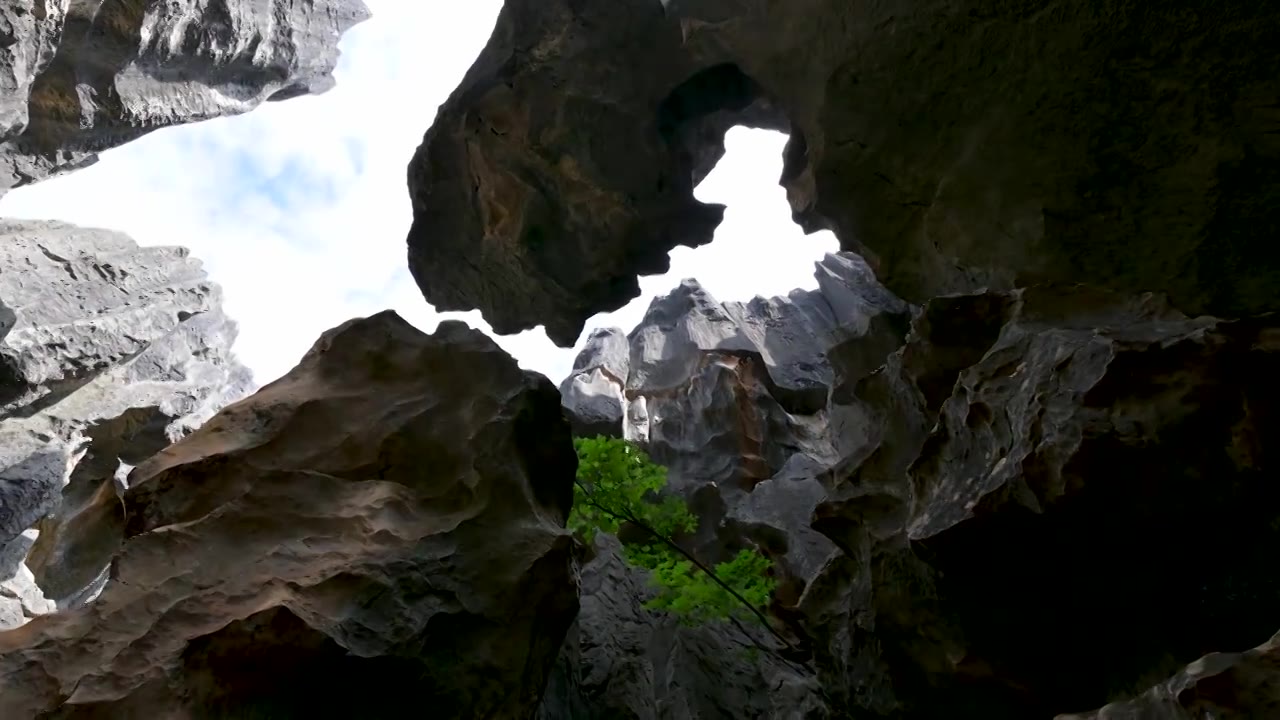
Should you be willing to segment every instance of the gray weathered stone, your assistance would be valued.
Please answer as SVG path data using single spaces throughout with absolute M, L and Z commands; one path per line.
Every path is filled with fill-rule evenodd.
M 618 437 L 622 436 L 625 408 L 624 390 L 628 375 L 630 351 L 626 335 L 619 328 L 601 328 L 592 331 L 583 349 L 575 359 L 572 374 L 561 383 L 562 402 L 576 436 L 584 437 L 603 436 Z
M 94 163 L 97 153 L 164 127 L 246 112 L 267 101 L 323 92 L 332 86 L 339 37 L 348 29 L 369 16 L 361 0 L 141 0 L 137 3 L 105 0 L 7 0 L 0 9 L 0 192 Z
M 193 429 L 223 406 L 251 390 L 251 374 L 230 353 L 236 326 L 222 313 L 219 289 L 182 247 L 141 248 L 121 233 L 79 227 L 57 222 L 0 220 L 0 550 L 0 555 L 17 557 L 0 564 L 0 580 L 30 571 L 18 561 L 25 557 L 35 578 L 53 601 L 70 601 L 99 575 L 105 564 L 84 564 L 82 556 L 65 556 L 58 544 L 59 529 L 82 501 L 104 487 L 114 490 L 120 466 L 136 464 Z

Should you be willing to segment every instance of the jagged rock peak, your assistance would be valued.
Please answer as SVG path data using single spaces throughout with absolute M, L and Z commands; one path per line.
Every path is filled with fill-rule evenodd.
M 277 0 L 8 0 L 0 6 L 0 192 L 93 163 L 97 152 L 123 144 L 159 128 L 245 112 L 263 103 L 331 89 L 339 39 L 346 30 L 370 16 L 361 0 L 311 0 L 302 3 Z
M 619 381 L 625 382 L 629 367 L 629 350 L 626 334 L 621 328 L 613 327 L 592 329 L 582 350 L 575 358 L 573 372 L 584 372 L 600 368 Z
M 592 331 L 581 352 L 576 356 L 572 373 L 560 384 L 562 402 L 576 437 L 590 437 L 600 435 L 619 437 L 623 431 L 623 419 L 625 412 L 624 390 L 629 368 L 630 350 L 626 336 L 620 328 L 599 328 Z
M 917 305 L 936 295 L 1055 282 L 1087 282 L 1125 292 L 1166 291 L 1180 309 L 1226 317 L 1280 309 L 1280 257 L 1270 245 L 1280 221 L 1280 144 L 1275 108 L 1280 76 L 1271 70 L 1280 41 L 1280 5 L 1265 2 L 1169 3 L 1068 0 L 1047 4 L 953 0 L 939 3 L 739 0 L 655 1 L 507 0 L 487 45 L 435 119 L 409 169 L 414 222 L 408 238 L 411 268 L 427 299 L 440 310 L 477 309 L 502 334 L 544 325 L 553 341 L 570 347 L 591 315 L 620 307 L 640 292 L 636 276 L 664 272 L 671 248 L 709 243 L 724 208 L 696 201 L 693 187 L 723 152 L 723 131 L 738 124 L 789 131 L 782 178 L 795 219 L 807 230 L 834 230 L 843 248 L 865 256 L 889 290 Z
M 112 576 L 97 599 L 79 608 L 40 617 L 0 636 L 0 717 L 400 717 L 413 706 L 434 717 L 530 718 L 578 602 L 571 540 L 566 530 L 576 459 L 554 386 L 542 376 L 523 370 L 489 338 L 457 322 L 445 322 L 429 337 L 389 311 L 343 324 L 323 334 L 296 368 L 133 469 L 123 494 L 102 492 L 89 499 L 65 535 L 69 551 L 106 557 Z
M 815 508 L 827 498 L 821 478 L 837 463 L 844 425 L 827 404 L 836 373 L 827 354 L 835 349 L 841 377 L 878 367 L 903 341 L 912 308 L 878 284 L 866 264 L 855 255 L 839 253 L 817 263 L 818 288 L 744 303 L 720 303 L 695 280 L 684 280 L 666 296 L 655 299 L 630 337 L 627 385 L 600 383 L 608 393 L 609 422 L 616 428 L 626 413 L 624 436 L 640 443 L 667 470 L 668 490 L 682 497 L 700 518 L 697 532 L 679 539 L 706 562 L 724 561 L 741 548 L 758 548 L 774 561 L 773 574 L 779 586 L 771 605 L 779 617 L 794 614 L 805 589 L 837 551 L 831 540 L 809 528 Z M 541 712 L 547 720 L 578 717 L 666 717 L 657 707 L 679 707 L 686 717 L 828 718 L 836 716 L 824 697 L 813 667 L 795 663 L 776 652 L 745 649 L 774 641 L 745 635 L 730 624 L 688 629 L 639 606 L 647 594 L 639 573 L 627 569 L 606 537 L 583 569 L 583 612 L 572 629 Z M 601 341 L 619 342 L 616 330 L 593 335 L 577 364 L 586 370 L 600 365 Z M 567 394 L 565 402 L 571 418 L 581 400 Z M 579 371 L 569 379 L 582 382 L 595 376 Z M 789 626 L 798 643 L 810 642 Z
M 683 279 L 668 295 L 654 298 L 639 324 L 625 337 L 617 328 L 594 329 L 575 361 L 573 373 L 560 385 L 565 407 L 579 435 L 601 434 L 645 438 L 648 398 L 687 385 L 705 364 L 709 354 L 752 354 L 760 356 L 772 394 L 793 410 L 812 413 L 823 407 L 834 376 L 825 354 L 845 341 L 853 341 L 868 358 L 868 371 L 900 342 L 911 307 L 884 289 L 863 259 L 851 253 L 828 254 L 815 264 L 816 290 L 794 290 L 786 295 L 743 302 L 719 302 L 694 278 Z M 629 412 L 636 417 L 623 422 Z
M 693 375 L 706 352 L 758 354 L 779 394 L 813 410 L 824 406 L 833 375 L 824 355 L 844 340 L 875 335 L 883 321 L 894 318 L 899 331 L 892 333 L 892 343 L 899 342 L 910 307 L 880 285 L 863 259 L 852 253 L 827 254 L 816 266 L 817 290 L 795 290 L 784 296 L 756 298 L 748 302 L 718 302 L 694 280 L 685 280 L 667 296 L 654 299 L 638 327 L 629 336 L 631 347 L 630 374 L 627 385 L 629 394 L 656 394 L 683 384 Z M 891 343 L 879 354 L 880 359 L 897 346 Z
M 0 220 L 0 582 L 24 582 L 28 597 L 36 590 L 59 603 L 73 603 L 102 572 L 105 565 L 83 565 L 78 557 L 62 554 L 58 530 L 81 502 L 103 488 L 113 489 L 126 470 L 189 432 L 222 407 L 251 391 L 252 375 L 230 352 L 237 328 L 222 312 L 220 288 L 208 281 L 199 263 L 180 247 L 139 247 L 124 234 L 58 222 Z M 0 619 L 0 626 L 16 624 L 32 611 L 28 601 L 27 612 Z

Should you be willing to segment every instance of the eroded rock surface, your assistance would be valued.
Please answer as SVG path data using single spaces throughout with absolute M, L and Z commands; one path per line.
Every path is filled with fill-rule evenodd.
M 702 532 L 684 540 L 713 562 L 743 546 L 757 547 L 774 559 L 780 584 L 771 609 L 776 625 L 811 657 L 771 676 L 806 689 L 810 717 L 1043 719 L 1106 705 L 1097 718 L 1267 717 L 1275 708 L 1270 645 L 1244 652 L 1277 630 L 1280 587 L 1270 567 L 1280 548 L 1276 462 L 1267 439 L 1280 436 L 1280 396 L 1266 379 L 1280 370 L 1280 327 L 1274 314 L 1235 321 L 1185 316 L 1155 294 L 1132 297 L 1080 286 L 1046 286 L 934 298 L 919 311 L 906 338 L 857 331 L 828 335 L 825 351 L 790 343 L 789 363 L 821 358 L 807 373 L 742 346 L 740 306 L 716 303 L 691 282 L 661 300 L 633 334 L 629 393 L 644 401 L 648 432 L 638 437 L 703 520 Z M 556 675 L 558 717 L 591 717 L 625 704 L 627 717 L 716 717 L 710 710 L 675 710 L 705 700 L 746 718 L 763 709 L 721 694 L 765 666 L 723 659 L 734 642 L 711 631 L 701 645 L 672 645 L 658 617 L 633 609 L 589 582 L 582 602 L 607 622 L 586 613 L 574 630 Z M 787 408 L 777 378 L 820 378 L 828 399 L 818 410 Z M 652 674 L 690 652 L 711 681 L 674 688 Z M 886 328 L 903 327 L 905 306 L 891 303 L 877 316 Z M 611 573 L 596 558 L 584 572 Z
M 695 201 L 691 191 L 721 154 L 723 130 L 738 123 L 791 132 L 782 176 L 795 216 L 808 229 L 834 229 L 844 248 L 865 255 L 888 288 L 916 304 L 940 294 L 1018 287 L 1044 281 L 1087 282 L 1129 293 L 1163 291 L 1185 312 L 1233 316 L 1280 309 L 1280 255 L 1271 251 L 1280 228 L 1280 77 L 1272 71 L 1280 41 L 1280 5 L 1245 1 L 1148 3 L 1084 0 L 1052 2 L 888 2 L 721 0 L 509 0 L 486 47 L 432 124 L 409 170 L 415 221 L 409 236 L 410 267 L 428 300 L 442 310 L 480 309 L 499 333 L 544 325 L 555 342 L 571 347 L 587 317 L 620 307 L 639 293 L 635 275 L 665 272 L 670 248 L 708 243 L 723 209 Z
M 339 36 L 369 15 L 361 0 L 199 0 L 122 2 L 118 0 L 7 0 L 0 8 L 0 192 L 93 163 L 97 152 L 118 146 L 159 128 L 245 112 L 264 102 L 323 92 L 332 86 Z
M 93 498 L 67 533 L 72 547 L 111 554 L 111 579 L 96 600 L 80 608 L 39 618 L 0 636 L 0 717 L 175 717 L 402 717 L 407 707 L 441 718 L 528 718 L 543 693 L 549 670 L 578 605 L 571 540 L 564 528 L 576 462 L 555 388 L 543 377 L 524 371 L 491 340 L 457 322 L 446 322 L 427 337 L 389 311 L 346 323 L 324 334 L 296 368 L 132 470 L 124 495 L 104 492 Z
M 686 280 L 668 295 L 654 300 L 641 323 L 630 333 L 625 394 L 628 410 L 642 409 L 644 420 L 628 421 L 625 436 L 641 443 L 656 462 L 668 467 L 668 489 L 683 496 L 700 519 L 698 534 L 680 539 L 706 563 L 724 562 L 741 548 L 757 548 L 773 560 L 779 585 L 775 605 L 780 630 L 800 646 L 809 642 L 799 627 L 787 626 L 803 591 L 837 550 L 830 540 L 808 527 L 815 508 L 827 495 L 821 477 L 839 460 L 843 423 L 828 412 L 826 399 L 836 378 L 825 353 L 839 347 L 847 370 L 860 362 L 869 373 L 903 342 L 911 308 L 877 283 L 860 257 L 830 254 L 816 266 L 820 289 L 742 303 L 717 301 L 693 280 Z M 629 569 L 609 545 L 584 567 L 583 608 L 559 663 L 543 712 L 547 720 L 602 717 L 669 718 L 763 717 L 784 719 L 839 717 L 838 710 L 827 703 L 812 666 L 788 657 L 768 631 L 719 623 L 693 629 L 640 607 L 649 594 L 643 576 Z M 590 342 L 577 364 L 589 367 L 601 354 Z M 607 331 L 592 338 L 618 338 L 618 333 Z
M 221 292 L 183 247 L 141 247 L 120 233 L 55 222 L 0 220 L 0 588 L 0 606 L 11 605 L 1 628 L 52 607 L 41 599 L 72 605 L 107 565 L 64 553 L 59 542 L 60 529 L 83 502 L 104 488 L 113 491 L 123 472 L 194 429 L 223 406 L 250 392 L 251 373 L 230 353 L 237 328 L 222 312 Z
M 844 550 L 811 584 L 800 604 L 804 627 L 826 642 L 815 646 L 825 688 L 839 704 L 881 716 L 1019 718 L 1050 717 L 1134 696 L 1208 652 L 1240 652 L 1275 632 L 1280 586 L 1269 566 L 1280 545 L 1275 519 L 1280 503 L 1271 438 L 1280 433 L 1279 396 L 1264 379 L 1280 369 L 1276 316 L 1234 321 L 1185 317 L 1154 296 L 1131 299 L 1083 288 L 1041 288 L 938 298 L 925 307 L 903 349 L 873 375 L 837 387 L 832 396 L 862 415 L 863 439 L 837 471 L 813 525 Z M 1267 716 L 1266 706 L 1255 706 L 1250 717 Z

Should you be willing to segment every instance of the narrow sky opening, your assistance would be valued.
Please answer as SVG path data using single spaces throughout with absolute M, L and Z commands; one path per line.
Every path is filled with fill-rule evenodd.
M 323 95 L 267 104 L 245 115 L 164 129 L 105 153 L 94 167 L 8 193 L 0 202 L 0 216 L 51 219 L 124 231 L 142 245 L 182 245 L 190 248 L 225 291 L 225 310 L 241 327 L 235 350 L 263 385 L 291 369 L 324 329 L 390 308 L 424 331 L 431 332 L 442 318 L 457 318 L 488 332 L 478 313 L 437 313 L 423 299 L 407 270 L 404 242 L 412 217 L 404 169 L 439 106 L 458 83 L 490 35 L 502 0 L 475 0 L 455 17 L 432 3 L 368 0 L 374 15 L 344 35 L 336 88 Z M 726 135 L 727 154 L 695 192 L 699 200 L 727 204 L 725 219 L 709 246 L 672 252 L 670 273 L 641 279 L 642 294 L 626 308 L 591 319 L 587 329 L 608 324 L 633 329 L 653 297 L 666 294 L 683 278 L 695 277 L 720 300 L 741 300 L 814 286 L 813 262 L 837 246 L 829 232 L 806 237 L 791 221 L 784 191 L 779 185 L 784 134 L 735 127 Z M 523 365 L 558 381 L 570 371 L 575 350 L 556 348 L 541 329 L 495 339 Z
M 779 184 L 787 135 L 773 131 L 734 126 L 725 136 L 726 153 L 694 192 L 701 202 L 725 204 L 724 222 L 717 228 L 713 242 L 697 248 L 678 247 L 670 253 L 670 270 L 665 274 L 640 278 L 641 295 L 621 310 L 592 317 L 586 328 L 617 326 L 629 332 L 640 320 L 653 298 L 665 295 L 683 279 L 694 278 L 719 301 L 746 301 L 754 297 L 783 295 L 794 289 L 815 289 L 814 264 L 827 253 L 839 251 L 838 240 L 829 230 L 807 235 L 793 222 L 784 187 Z M 578 346 L 585 341 L 585 331 Z

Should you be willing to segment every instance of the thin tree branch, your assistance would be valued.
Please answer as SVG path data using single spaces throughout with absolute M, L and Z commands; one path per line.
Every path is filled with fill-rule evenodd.
M 593 494 L 579 481 L 575 479 L 575 482 L 593 507 L 616 519 L 633 523 L 687 559 L 695 566 L 757 617 L 763 626 L 790 650 L 797 652 L 800 651 L 790 641 L 773 628 L 765 615 L 739 593 L 726 583 L 712 570 L 678 544 L 661 534 L 631 513 L 620 513 L 605 507 L 592 499 Z

